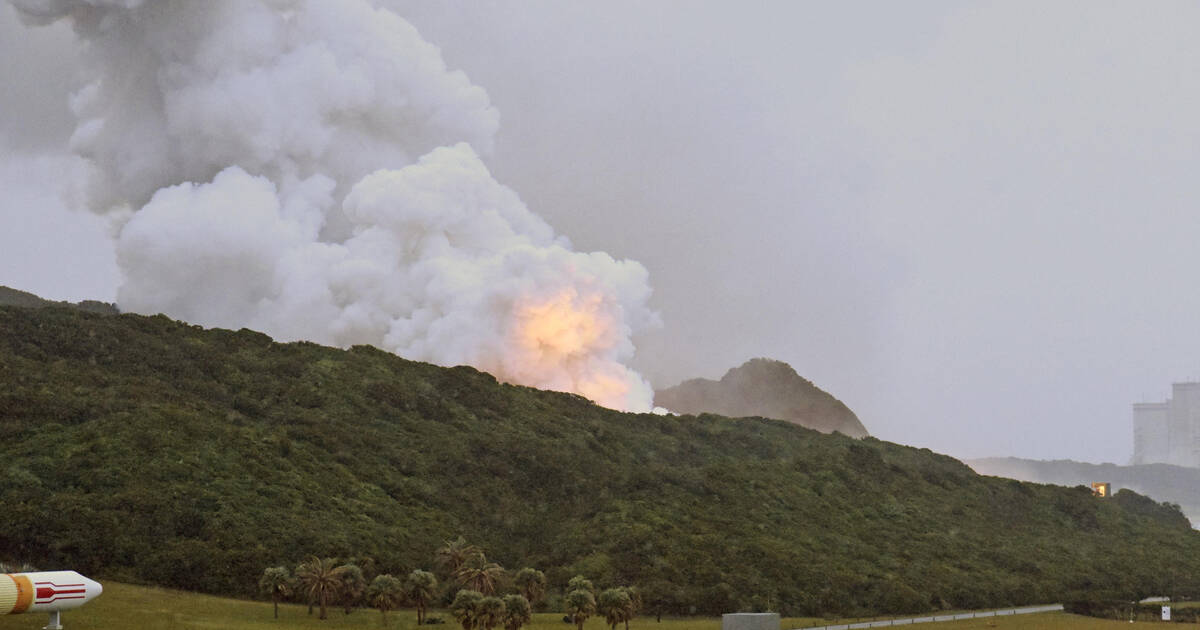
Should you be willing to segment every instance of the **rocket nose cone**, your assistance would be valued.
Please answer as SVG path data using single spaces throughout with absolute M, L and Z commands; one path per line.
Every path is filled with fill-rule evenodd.
M 84 577 L 83 580 L 86 600 L 90 600 L 98 596 L 103 592 L 103 588 L 101 584 L 89 578 Z

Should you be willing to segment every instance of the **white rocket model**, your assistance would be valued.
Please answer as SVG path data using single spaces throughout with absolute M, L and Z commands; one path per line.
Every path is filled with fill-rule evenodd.
M 0 574 L 0 615 L 30 612 L 44 612 L 49 614 L 50 620 L 44 630 L 62 630 L 60 611 L 78 607 L 100 595 L 103 589 L 100 584 L 74 571 L 41 572 Z

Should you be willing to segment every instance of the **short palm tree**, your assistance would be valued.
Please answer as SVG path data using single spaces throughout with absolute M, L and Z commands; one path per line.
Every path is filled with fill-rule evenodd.
M 602 592 L 596 600 L 597 612 L 605 617 L 605 621 L 610 625 L 611 630 L 615 630 L 618 623 L 628 622 L 633 610 L 632 600 L 629 593 L 624 588 L 610 588 Z
M 532 568 L 526 567 L 517 572 L 514 580 L 517 587 L 526 600 L 531 606 L 540 601 L 545 592 L 546 582 L 545 574 L 538 570 Z
M 433 573 L 417 569 L 410 573 L 405 583 L 405 591 L 408 598 L 416 607 L 417 613 L 418 625 L 424 624 L 427 606 L 434 596 L 434 592 L 437 586 L 437 580 Z
M 569 592 L 564 600 L 564 605 L 568 614 L 571 619 L 577 626 L 578 630 L 583 630 L 584 623 L 596 610 L 596 602 L 592 593 L 584 589 L 578 589 Z
M 262 592 L 271 596 L 274 607 L 274 617 L 278 619 L 278 604 L 281 598 L 286 598 L 292 591 L 292 577 L 287 567 L 268 567 L 260 578 L 259 587 Z
M 327 619 L 327 606 L 329 602 L 335 600 L 341 587 L 341 581 L 342 567 L 336 566 L 336 560 L 329 558 L 324 559 L 313 556 L 297 568 L 297 577 L 300 582 L 302 590 L 308 597 L 310 602 L 314 602 L 320 607 L 319 619 Z
M 585 590 L 595 596 L 595 588 L 592 582 L 582 575 L 577 575 L 568 580 L 567 591 L 569 592 L 577 590 Z
M 474 630 L 479 627 L 477 623 L 480 605 L 484 598 L 480 592 L 464 589 L 457 593 L 451 605 L 451 612 L 461 625 L 464 630 Z
M 347 563 L 340 567 L 340 577 L 339 596 L 343 605 L 345 614 L 349 614 L 354 606 L 359 602 L 362 597 L 367 585 L 362 569 L 354 564 Z
M 506 610 L 505 602 L 499 597 L 490 596 L 483 598 L 480 602 L 477 617 L 477 623 L 476 627 L 480 630 L 491 630 L 503 622 Z
M 625 629 L 629 630 L 630 622 L 642 610 L 643 602 L 640 590 L 635 586 L 623 587 L 628 594 L 630 599 L 627 613 L 625 617 Z
M 295 568 L 293 581 L 294 585 L 294 592 L 298 595 L 302 595 L 307 603 L 307 614 L 312 616 L 315 604 L 314 600 L 304 587 L 304 585 L 299 578 L 300 574 L 306 571 L 308 560 L 303 561 Z
M 506 630 L 518 630 L 523 626 L 531 621 L 532 617 L 532 609 L 529 602 L 523 595 L 514 594 L 504 596 L 503 601 L 505 605 L 505 614 L 502 622 Z
M 404 595 L 403 583 L 397 578 L 387 574 L 376 576 L 366 591 L 366 597 L 369 604 L 381 611 L 385 628 L 387 624 L 386 611 L 398 608 Z

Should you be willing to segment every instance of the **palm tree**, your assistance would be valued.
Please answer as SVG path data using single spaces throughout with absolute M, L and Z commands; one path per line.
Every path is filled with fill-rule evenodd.
M 295 593 L 304 595 L 308 605 L 307 613 L 311 616 L 315 605 L 313 598 L 307 592 L 302 581 L 298 577 L 306 571 L 308 560 L 299 563 L 294 572 Z
M 493 562 L 487 562 L 481 551 L 478 555 L 471 556 L 455 573 L 455 577 L 463 587 L 478 591 L 486 595 L 495 595 L 497 581 L 502 578 L 505 571 L 501 566 Z
M 480 604 L 484 598 L 481 592 L 464 589 L 458 591 L 451 605 L 451 612 L 462 626 L 463 630 L 474 630 L 479 627 L 477 623 Z
M 618 623 L 623 622 L 628 622 L 632 612 L 632 601 L 628 591 L 622 588 L 610 588 L 601 593 L 596 602 L 597 612 L 605 617 L 605 621 L 610 625 L 611 630 L 615 630 Z
M 503 624 L 506 630 L 518 630 L 524 625 L 529 623 L 532 618 L 532 610 L 529 601 L 522 595 L 514 594 L 504 596 L 503 601 L 505 605 L 505 614 L 503 620 Z
M 345 614 L 349 615 L 353 607 L 360 600 L 367 586 L 362 569 L 355 564 L 348 563 L 341 566 L 339 593 Z
M 532 568 L 526 567 L 517 572 L 515 576 L 515 583 L 521 593 L 530 605 L 533 605 L 540 601 L 545 592 L 546 582 L 545 574 L 538 570 Z
M 287 568 L 280 566 L 265 569 L 259 583 L 260 591 L 271 596 L 274 606 L 274 617 L 278 619 L 278 604 L 280 599 L 288 596 L 292 590 L 292 576 Z
M 470 558 L 483 555 L 482 550 L 475 546 L 467 543 L 461 534 L 457 539 L 444 541 L 444 545 L 435 551 L 435 561 L 437 565 L 446 571 L 447 575 L 454 576 L 462 565 Z
M 494 627 L 502 622 L 505 615 L 506 609 L 505 603 L 498 597 L 490 596 L 482 599 L 479 605 L 477 626 L 476 627 L 481 630 L 492 630 Z
M 573 622 L 577 624 L 578 630 L 583 630 L 583 623 L 596 611 L 596 602 L 594 597 L 591 592 L 582 588 L 569 592 L 564 600 L 564 604 L 569 616 Z
M 595 588 L 592 582 L 583 576 L 581 575 L 576 575 L 568 581 L 567 590 L 569 592 L 577 590 L 585 590 L 595 596 Z
M 398 607 L 404 594 L 403 585 L 399 579 L 387 574 L 376 576 L 366 591 L 366 597 L 369 604 L 381 611 L 384 626 L 387 626 L 386 612 Z
M 341 587 L 341 575 L 343 567 L 336 567 L 336 560 L 329 558 L 323 559 L 313 556 L 297 568 L 297 576 L 300 582 L 304 593 L 308 596 L 311 606 L 312 602 L 316 602 L 320 610 L 319 618 L 323 620 L 327 618 L 327 605 L 331 600 L 335 600 Z
M 370 582 L 374 575 L 378 575 L 376 564 L 374 558 L 366 555 L 361 557 L 351 557 L 347 558 L 345 564 L 353 564 L 360 567 L 365 578 Z
M 630 621 L 641 611 L 643 604 L 641 593 L 637 586 L 622 587 L 628 594 L 630 599 L 627 613 L 625 617 L 625 629 L 629 630 Z
M 406 596 L 416 605 L 418 625 L 423 624 L 428 603 L 432 600 L 437 586 L 437 580 L 433 573 L 417 569 L 409 574 L 405 584 Z

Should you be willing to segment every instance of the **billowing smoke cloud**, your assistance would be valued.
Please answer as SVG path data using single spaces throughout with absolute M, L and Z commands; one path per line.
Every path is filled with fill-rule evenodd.
M 407 357 L 444 364 L 470 364 L 515 383 L 579 393 L 610 407 L 648 411 L 653 394 L 645 380 L 624 365 L 633 354 L 632 333 L 656 323 L 645 268 L 601 253 L 581 253 L 524 205 L 515 193 L 494 180 L 476 151 L 489 152 L 499 120 L 485 93 L 460 72 L 447 71 L 439 52 L 399 16 L 359 0 L 11 0 L 27 21 L 40 24 L 68 18 L 85 44 L 86 59 L 97 80 L 78 91 L 71 105 L 78 119 L 71 147 L 92 164 L 87 193 L 90 208 L 126 218 L 116 248 L 124 279 L 117 301 L 125 311 L 160 312 L 208 326 L 259 328 L 283 339 L 306 339 L 338 345 L 370 343 Z

